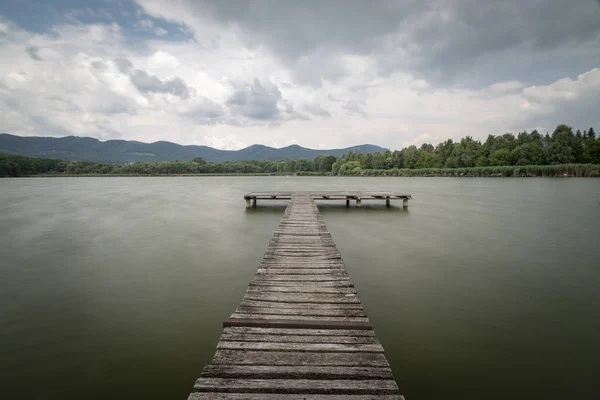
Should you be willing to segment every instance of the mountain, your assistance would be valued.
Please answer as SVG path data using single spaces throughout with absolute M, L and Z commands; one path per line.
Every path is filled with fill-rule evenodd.
M 311 149 L 295 145 L 279 148 L 275 148 L 262 145 L 253 145 L 237 151 L 215 149 L 207 146 L 183 145 L 165 141 L 147 143 L 135 141 L 115 140 L 101 141 L 95 138 L 71 136 L 59 138 L 47 137 L 24 137 L 1 133 L 0 138 L 0 153 L 16 154 L 30 157 L 49 158 L 54 158 L 72 161 L 87 161 L 117 163 L 126 163 L 140 161 L 169 161 L 178 160 L 182 161 L 191 160 L 196 157 L 201 157 L 210 162 L 238 161 L 249 160 L 272 160 L 305 158 L 312 159 L 319 155 L 327 155 L 342 156 L 350 151 L 368 153 L 383 152 L 387 149 L 378 146 L 367 144 L 340 149 L 322 150 Z

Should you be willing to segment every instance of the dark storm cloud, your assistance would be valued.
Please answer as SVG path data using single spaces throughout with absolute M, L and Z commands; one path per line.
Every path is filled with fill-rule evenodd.
M 247 46 L 264 45 L 296 71 L 299 80 L 313 84 L 323 78 L 335 80 L 343 74 L 340 66 L 326 57 L 339 52 L 374 56 L 378 72 L 384 76 L 400 69 L 439 83 L 458 82 L 486 84 L 497 81 L 497 75 L 503 76 L 503 71 L 495 71 L 494 65 L 508 68 L 511 63 L 523 62 L 526 66 L 519 69 L 517 78 L 526 80 L 535 77 L 538 68 L 544 66 L 550 79 L 581 72 L 592 68 L 600 62 L 597 51 L 587 54 L 574 50 L 569 53 L 570 48 L 600 39 L 600 4 L 594 0 L 576 0 L 571 2 L 562 0 L 468 0 L 376 1 L 312 0 L 293 2 L 276 0 L 252 1 L 189 1 L 189 8 L 240 29 Z M 548 56 L 558 49 L 566 49 L 573 67 L 548 65 Z M 471 74 L 477 68 L 477 76 Z
M 528 80 L 542 69 L 555 72 L 554 79 L 582 71 L 578 69 L 568 71 L 562 66 L 554 66 L 546 60 L 555 50 L 573 47 L 600 38 L 600 6 L 593 0 L 569 2 L 560 0 L 540 1 L 490 1 L 471 0 L 458 2 L 439 2 L 436 8 L 423 10 L 415 17 L 401 26 L 400 34 L 387 45 L 384 60 L 380 65 L 385 73 L 400 66 L 406 67 L 434 81 L 473 80 L 472 71 L 476 68 L 479 80 L 484 84 L 498 80 L 505 70 L 512 68 L 512 78 Z M 598 52 L 582 55 L 573 50 L 571 63 L 588 59 L 587 65 L 580 67 L 586 70 L 598 63 Z M 528 67 L 515 77 L 514 70 L 520 68 L 521 63 Z
M 190 89 L 182 79 L 178 77 L 166 80 L 162 80 L 156 76 L 139 69 L 135 69 L 130 61 L 123 58 L 115 59 L 115 63 L 121 72 L 128 75 L 132 84 L 141 92 L 146 93 L 150 92 L 159 93 L 169 93 L 184 98 L 188 98 L 190 94 Z
M 249 40 L 257 43 L 266 43 L 282 56 L 294 59 L 311 52 L 321 46 L 345 49 L 357 49 L 368 52 L 372 40 L 395 30 L 419 3 L 418 1 L 383 1 L 309 0 L 298 2 L 271 0 L 258 1 L 245 0 L 233 2 L 213 1 L 194 2 L 199 7 L 207 11 L 215 18 L 223 22 L 235 24 L 254 36 Z
M 142 70 L 135 69 L 130 76 L 130 79 L 133 85 L 141 92 L 169 93 L 186 99 L 189 95 L 189 90 L 184 81 L 178 77 L 172 79 L 164 80 L 164 81 L 153 75 L 151 75 Z
M 227 99 L 226 104 L 235 116 L 242 116 L 254 120 L 275 120 L 279 119 L 280 115 L 278 104 L 282 99 L 282 95 L 277 85 L 271 82 L 262 82 L 257 79 L 250 83 L 246 83 L 238 84 L 236 89 L 232 95 Z
M 202 96 L 196 96 L 191 103 L 191 109 L 184 114 L 195 122 L 201 124 L 213 124 L 221 121 L 224 115 L 224 110 L 222 106 L 207 98 Z
M 27 47 L 26 50 L 27 54 L 34 60 L 39 61 L 43 61 L 43 60 L 39 55 L 39 48 L 38 48 L 34 46 L 29 46 L 31 47 Z

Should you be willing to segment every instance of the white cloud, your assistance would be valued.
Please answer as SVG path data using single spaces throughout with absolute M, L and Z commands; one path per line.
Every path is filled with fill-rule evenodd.
M 600 69 L 596 68 L 588 72 L 581 74 L 574 80 L 570 78 L 563 78 L 547 86 L 532 86 L 524 89 L 523 93 L 528 103 L 533 103 L 541 105 L 554 105 L 559 104 L 564 101 L 573 101 L 585 95 L 592 93 L 600 96 Z
M 491 92 L 499 94 L 510 93 L 517 91 L 525 87 L 524 83 L 517 81 L 504 81 L 498 82 L 487 87 Z

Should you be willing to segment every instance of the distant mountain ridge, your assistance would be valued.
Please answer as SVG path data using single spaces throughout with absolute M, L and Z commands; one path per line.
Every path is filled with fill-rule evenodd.
M 187 161 L 197 157 L 203 157 L 206 161 L 218 163 L 228 161 L 296 159 L 302 158 L 313 159 L 319 155 L 332 155 L 338 157 L 350 152 L 374 153 L 383 152 L 387 149 L 374 145 L 366 144 L 340 149 L 319 150 L 293 145 L 281 148 L 275 148 L 262 145 L 253 145 L 237 151 L 229 150 L 221 150 L 206 146 L 182 145 L 166 141 L 147 143 L 135 141 L 117 140 L 101 141 L 95 138 L 70 136 L 58 138 L 50 137 L 25 137 L 0 132 L 0 153 L 5 153 L 42 158 L 54 158 L 72 161 L 86 161 L 116 163 L 125 163 L 141 161 Z

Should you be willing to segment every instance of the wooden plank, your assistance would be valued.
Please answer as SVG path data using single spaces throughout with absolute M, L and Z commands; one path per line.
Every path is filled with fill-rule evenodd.
M 211 364 L 261 365 L 286 365 L 301 366 L 305 365 L 322 366 L 350 367 L 354 366 L 367 367 L 389 367 L 389 364 L 383 353 L 332 353 L 300 352 L 249 351 L 237 350 L 222 350 L 217 350 Z
M 287 249 L 273 246 L 266 251 L 265 255 L 273 254 L 284 255 L 289 255 L 310 257 L 314 257 L 335 256 L 339 256 L 340 254 L 338 250 L 334 248 L 326 249 L 322 248 L 318 249 Z
M 291 281 L 311 281 L 315 282 L 322 281 L 349 281 L 347 274 L 341 275 L 288 275 L 281 274 L 277 275 L 273 274 L 257 274 L 254 280 Z
M 277 342 L 296 343 L 327 343 L 350 344 L 379 344 L 378 340 L 372 336 L 339 336 L 331 335 L 327 336 L 323 335 L 318 336 L 298 335 L 277 335 L 255 334 L 222 333 L 220 340 L 223 341 L 238 341 L 261 342 L 266 342 L 273 343 Z
M 298 321 L 310 321 L 314 322 L 318 321 L 335 322 L 343 321 L 354 322 L 369 322 L 368 318 L 364 317 L 340 316 L 326 316 L 304 315 L 269 314 L 252 314 L 235 312 L 231 315 L 231 319 L 246 319 L 257 320 Z
M 268 248 L 266 254 L 275 252 L 284 254 L 305 254 L 309 256 L 312 254 L 319 255 L 340 254 L 336 247 L 331 247 L 309 248 L 285 248 L 274 245 Z
M 293 329 L 271 328 L 236 327 L 227 327 L 223 329 L 223 334 L 234 334 L 249 335 L 253 334 L 272 335 L 292 335 L 315 336 L 350 336 L 355 337 L 359 336 L 370 337 L 375 337 L 375 333 L 371 330 L 351 330 L 349 329 L 345 330 L 303 329 Z
M 362 380 L 367 379 L 386 380 L 393 379 L 391 369 L 386 367 L 344 367 L 346 368 L 315 366 L 251 366 L 229 365 L 209 365 L 204 368 L 201 376 L 205 377 L 259 379 L 341 379 Z
M 239 379 L 217 378 L 199 378 L 194 385 L 194 391 L 209 391 L 232 392 L 257 393 L 326 394 L 398 394 L 398 388 L 394 380 L 341 380 L 293 379 Z
M 263 259 L 259 265 L 263 268 L 282 268 L 286 269 L 297 268 L 341 268 L 345 269 L 344 263 L 340 260 L 313 260 L 305 261 L 296 259 L 285 262 Z
M 339 253 L 329 252 L 331 253 L 301 252 L 286 252 L 274 251 L 268 250 L 264 255 L 265 258 L 271 258 L 286 259 L 284 258 L 296 259 L 300 257 L 304 258 L 308 261 L 328 260 L 329 259 L 336 260 L 341 258 Z
M 257 270 L 257 274 L 274 274 L 297 275 L 322 275 L 326 274 L 331 275 L 347 275 L 347 271 L 342 268 L 260 268 Z
M 263 319 L 233 318 L 229 318 L 223 322 L 223 327 L 241 326 L 250 327 L 275 328 L 309 329 L 341 329 L 372 330 L 372 326 L 370 322 L 352 321 L 310 320 L 303 320 L 299 319 L 295 320 L 277 319 Z
M 291 295 L 285 293 L 263 292 L 252 290 L 248 290 L 246 293 L 244 298 L 250 300 L 271 301 L 275 302 L 298 303 L 329 303 L 333 304 L 354 303 L 361 303 L 357 296 L 349 295 L 323 294 L 313 294 L 295 293 Z
M 243 313 L 250 314 L 282 315 L 299 316 L 315 316 L 358 317 L 366 317 L 365 311 L 360 309 L 316 309 L 306 308 L 302 309 L 296 308 L 284 308 L 262 307 L 256 307 L 240 305 L 236 310 L 235 314 Z
M 404 400 L 403 395 L 350 395 L 346 394 L 342 395 L 335 395 L 327 394 L 323 395 L 319 394 L 287 394 L 249 393 L 230 393 L 208 392 L 192 392 L 187 400 L 273 400 L 277 399 L 290 400 Z
M 352 287 L 322 287 L 315 285 L 302 285 L 288 286 L 265 285 L 261 285 L 257 282 L 251 284 L 250 288 L 258 290 L 262 292 L 274 292 L 297 293 L 313 293 L 348 294 L 357 294 L 356 290 Z
M 381 344 L 350 344 L 328 343 L 304 343 L 266 342 L 260 343 L 260 342 L 238 341 L 220 341 L 217 346 L 217 349 L 230 350 L 263 351 L 278 351 L 283 352 L 287 351 L 298 352 L 341 353 L 355 352 L 366 353 L 383 353 L 384 350 Z
M 243 306 L 250 306 L 268 308 L 279 308 L 296 309 L 301 310 L 306 308 L 313 309 L 323 309 L 327 310 L 332 309 L 352 309 L 363 310 L 362 303 L 297 303 L 277 302 L 243 299 L 240 305 Z
M 347 281 L 321 281 L 317 282 L 311 281 L 312 282 L 298 281 L 279 281 L 259 280 L 255 280 L 250 283 L 250 285 L 259 286 L 303 286 L 326 287 L 354 287 L 353 282 L 349 280 Z

